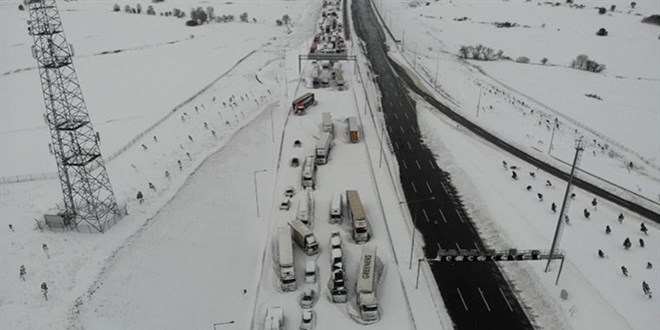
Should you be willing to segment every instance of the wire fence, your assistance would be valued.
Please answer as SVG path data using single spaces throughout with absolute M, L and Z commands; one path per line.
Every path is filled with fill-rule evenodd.
M 128 149 L 133 146 L 139 141 L 178 111 L 208 90 L 221 79 L 230 73 L 240 64 L 246 59 L 255 53 L 258 50 L 252 50 L 240 59 L 231 67 L 221 75 L 217 77 L 212 81 L 194 94 L 183 101 L 176 106 L 164 116 L 137 135 L 109 156 L 104 158 L 106 164 L 110 162 L 119 156 Z M 6 184 L 53 179 L 58 177 L 58 172 L 46 172 L 44 173 L 36 173 L 10 176 L 0 177 L 0 185 Z M 92 168 L 93 170 L 97 168 Z

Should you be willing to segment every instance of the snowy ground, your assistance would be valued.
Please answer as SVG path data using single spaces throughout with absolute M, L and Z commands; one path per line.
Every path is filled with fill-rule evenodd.
M 216 5 L 216 14 L 233 14 L 237 16 L 244 11 L 258 19 L 257 23 L 227 23 L 209 24 L 193 28 L 184 26 L 184 19 L 110 12 L 112 3 L 90 1 L 59 2 L 65 31 L 69 42 L 74 45 L 76 55 L 74 61 L 91 118 L 102 139 L 101 149 L 106 158 L 118 151 L 146 129 L 170 113 L 174 107 L 226 72 L 239 60 L 254 50 L 275 51 L 270 45 L 285 35 L 285 28 L 275 26 L 275 20 L 288 13 L 295 25 L 299 21 L 301 13 L 309 8 L 310 2 L 300 2 L 295 6 L 284 2 L 260 3 L 245 1 Z M 50 137 L 42 117 L 44 107 L 35 60 L 30 55 L 32 41 L 25 28 L 28 13 L 18 11 L 16 3 L 1 2 L 0 7 L 0 86 L 0 114 L 3 119 L 0 123 L 0 150 L 0 177 L 6 177 L 55 171 L 55 165 L 47 147 Z M 158 11 L 179 7 L 187 11 L 192 3 L 163 3 L 155 6 Z M 142 3 L 145 8 L 151 3 L 146 1 Z M 119 53 L 101 54 L 115 51 Z
M 544 273 L 545 262 L 503 266 L 518 288 L 525 302 L 534 308 L 533 312 L 540 324 L 552 328 L 564 328 L 568 325 L 575 329 L 654 329 L 660 321 L 657 311 L 660 306 L 657 296 L 651 300 L 644 296 L 641 289 L 641 281 L 646 281 L 654 289 L 660 285 L 658 269 L 660 262 L 660 230 L 649 221 L 622 210 L 613 204 L 600 200 L 595 211 L 590 204 L 593 196 L 579 189 L 575 189 L 576 197 L 569 208 L 570 225 L 564 227 L 560 245 L 568 257 L 558 286 L 553 286 L 560 262 L 554 262 L 550 273 Z M 461 192 L 473 218 L 477 220 L 479 232 L 492 248 L 503 249 L 512 247 L 535 249 L 548 249 L 551 243 L 558 215 L 549 209 L 553 201 L 560 206 L 566 183 L 557 184 L 558 180 L 518 160 L 507 158 L 508 162 L 522 168 L 522 174 L 534 170 L 537 174 L 536 180 L 525 174 L 518 180 L 513 180 L 500 164 L 501 152 L 489 144 L 481 142 L 448 120 L 439 116 L 422 103 L 419 107 L 420 127 L 428 143 L 438 155 L 439 166 L 451 173 L 453 182 Z M 569 291 L 569 299 L 563 302 L 558 295 L 561 288 Z M 634 245 L 630 250 L 625 250 L 621 245 L 628 236 Z M 649 230 L 648 236 L 639 231 L 640 223 L 645 223 Z M 628 267 L 630 277 L 623 277 L 620 266 Z M 592 212 L 590 220 L 585 219 L 582 214 L 584 208 Z M 544 187 L 547 178 L 556 183 L 553 188 Z M 608 257 L 601 260 L 596 252 L 601 248 Z M 622 224 L 618 223 L 617 218 L 621 211 L 626 216 Z M 544 194 L 544 202 L 537 201 L 536 192 Z M 645 248 L 639 247 L 638 238 L 645 239 Z M 613 228 L 610 235 L 605 234 L 606 224 Z M 536 287 L 537 283 L 542 283 L 546 293 Z M 646 269 L 647 261 L 655 266 L 650 270 Z M 533 186 L 532 192 L 525 189 L 527 185 Z M 560 309 L 564 314 L 557 314 L 555 309 Z
M 300 316 L 295 301 L 299 293 L 282 294 L 275 291 L 269 231 L 290 218 L 294 211 L 282 213 L 275 208 L 285 185 L 295 183 L 299 174 L 288 166 L 294 136 L 303 140 L 303 151 L 310 154 L 323 110 L 332 111 L 338 133 L 329 165 L 320 166 L 315 230 L 321 246 L 320 265 L 321 284 L 327 283 L 328 196 L 335 191 L 358 187 L 375 231 L 374 243 L 386 267 L 380 289 L 385 318 L 370 328 L 417 329 L 448 328 L 449 321 L 428 268 L 424 265 L 419 290 L 415 290 L 415 272 L 407 267 L 410 244 L 410 215 L 399 203 L 400 190 L 394 156 L 386 151 L 383 166 L 379 167 L 377 96 L 360 56 L 364 78 L 354 74 L 346 92 L 318 91 L 319 103 L 307 116 L 292 118 L 283 132 L 289 104 L 297 85 L 297 49 L 304 50 L 318 15 L 318 2 L 236 2 L 216 6 L 216 14 L 249 12 L 259 23 L 233 23 L 186 28 L 179 19 L 110 13 L 104 2 L 62 2 L 66 33 L 76 47 L 76 64 L 95 127 L 101 132 L 103 152 L 114 156 L 107 166 L 119 201 L 128 202 L 129 215 L 104 235 L 39 232 L 32 222 L 59 202 L 60 189 L 56 179 L 0 185 L 0 281 L 0 327 L 9 329 L 90 328 L 211 328 L 214 322 L 233 321 L 238 329 L 258 325 L 267 306 L 283 303 L 290 324 L 296 327 Z M 544 328 L 652 329 L 659 323 L 657 299 L 649 300 L 641 294 L 642 279 L 657 290 L 660 259 L 657 227 L 649 225 L 649 237 L 639 236 L 639 218 L 629 213 L 621 226 L 615 219 L 619 209 L 601 200 L 590 221 L 579 216 L 592 197 L 578 190 L 570 212 L 572 225 L 565 228 L 562 245 L 569 257 L 559 286 L 554 287 L 555 264 L 550 275 L 542 273 L 542 265 L 503 266 Z M 512 181 L 499 163 L 507 157 L 421 107 L 420 124 L 439 156 L 442 167 L 450 171 L 473 216 L 492 220 L 480 230 L 493 247 L 545 248 L 549 245 L 556 216 L 549 211 L 549 203 L 560 199 L 564 186 L 547 189 L 538 184 L 546 175 Z M 43 99 L 23 97 L 40 94 L 34 60 L 28 55 L 31 42 L 24 31 L 26 13 L 16 11 L 16 3 L 0 3 L 0 177 L 54 171 L 54 163 L 47 151 L 48 135 L 42 120 Z M 363 328 L 345 316 L 352 308 L 331 304 L 323 294 L 316 305 L 318 329 Z M 365 140 L 355 146 L 343 142 L 342 118 L 359 112 Z M 348 241 L 348 229 L 341 227 L 349 261 L 346 275 L 353 277 L 360 249 Z M 287 12 L 295 21 L 292 35 L 271 23 Z M 643 168 L 628 183 L 640 184 L 642 194 L 647 195 L 649 167 Z M 466 108 L 475 100 L 464 91 L 450 95 Z M 268 169 L 256 175 L 261 217 L 255 216 L 254 170 Z M 529 183 L 546 195 L 542 204 L 523 188 Z M 465 73 L 452 64 L 442 68 L 453 80 Z M 38 287 L 45 280 L 50 288 L 49 302 L 43 300 Z M 281 170 L 277 172 L 276 152 L 283 136 Z M 569 141 L 555 147 L 554 155 L 570 152 Z M 633 240 L 633 249 L 624 252 L 620 244 L 625 236 Z M 472 74 L 456 87 L 468 85 L 478 94 Z M 25 283 L 19 279 L 18 267 L 23 263 L 28 271 Z M 144 205 L 133 200 L 138 190 L 147 195 Z M 569 301 L 557 298 L 560 287 L 569 290 Z M 620 265 L 628 267 L 631 277 L 620 276 Z M 602 248 L 609 258 L 600 260 L 595 251 Z M 113 55 L 97 55 L 114 49 L 126 49 Z M 603 234 L 606 223 L 614 229 L 610 236 Z M 644 237 L 647 248 L 639 248 L 637 238 Z M 491 100 L 494 106 L 514 93 Z M 365 93 L 359 85 L 365 87 L 371 107 L 364 105 Z M 40 248 L 45 242 L 49 247 L 49 258 Z M 657 266 L 652 270 L 645 270 L 646 260 Z M 156 191 L 147 190 L 147 182 L 154 182 Z M 591 128 L 610 134 L 607 126 Z M 503 106 L 500 117 L 512 109 Z M 237 105 L 228 105 L 233 95 Z M 531 134 L 541 134 L 528 125 Z
M 590 2 L 585 9 L 570 8 L 565 5 L 554 7 L 544 3 L 513 1 L 455 2 L 431 1 L 429 7 L 418 1 L 383 1 L 376 4 L 397 40 L 403 40 L 405 61 L 427 82 L 429 90 L 437 83 L 439 93 L 448 99 L 448 105 L 469 119 L 532 154 L 563 167 L 573 159 L 575 138 L 584 136 L 587 143 L 581 166 L 586 178 L 608 189 L 617 189 L 615 185 L 630 190 L 627 194 L 651 208 L 660 210 L 660 134 L 660 96 L 657 92 L 660 80 L 658 62 L 660 51 L 654 44 L 657 38 L 657 27 L 640 23 L 641 17 L 656 13 L 659 8 L 657 1 L 642 1 L 634 11 L 626 4 L 620 3 L 616 12 L 599 16 Z M 460 46 L 482 43 L 511 57 L 526 56 L 531 59 L 531 64 L 522 64 L 511 61 L 488 62 L 474 61 L 461 62 L 455 57 Z M 586 54 L 608 66 L 604 74 L 593 74 L 568 68 L 570 61 L 580 54 Z M 610 49 L 629 49 L 638 54 L 634 61 Z M 508 21 L 521 25 L 513 28 L 497 28 L 490 23 Z M 610 33 L 607 37 L 597 37 L 594 32 L 605 25 Z M 549 152 L 555 118 L 560 125 L 554 134 L 553 149 Z M 598 94 L 602 101 L 589 98 L 584 94 Z M 543 57 L 548 57 L 548 65 L 539 64 Z M 470 18 L 464 22 L 453 20 L 464 16 Z M 632 160 L 634 169 L 626 168 Z M 411 3 L 421 4 L 412 8 Z

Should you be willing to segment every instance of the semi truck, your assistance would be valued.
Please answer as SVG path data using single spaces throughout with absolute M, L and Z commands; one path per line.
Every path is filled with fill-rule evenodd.
M 352 222 L 353 230 L 353 236 L 354 240 L 358 243 L 363 243 L 367 242 L 370 238 L 369 230 L 368 225 L 368 221 L 364 212 L 359 195 L 358 191 L 354 190 L 347 190 L 346 193 L 348 210 L 349 216 Z
M 292 234 L 293 238 L 296 243 L 306 254 L 310 256 L 318 253 L 319 249 L 318 241 L 316 239 L 311 229 L 300 220 L 297 219 L 288 223 L 292 230 Z
M 359 126 L 358 122 L 357 117 L 353 116 L 347 118 L 348 126 L 348 131 L 349 139 L 351 143 L 358 143 L 359 141 Z
M 357 302 L 362 320 L 369 322 L 377 322 L 380 318 L 380 314 L 378 308 L 378 303 L 376 295 L 377 284 L 377 276 L 376 272 L 377 260 L 376 248 L 372 246 L 362 246 L 362 253 L 358 270 L 356 287 L 357 297 Z
M 329 112 L 326 112 L 322 113 L 322 119 L 321 132 L 326 132 L 332 134 L 330 135 L 334 135 L 334 124 L 333 124 L 331 115 Z
M 313 189 L 315 188 L 315 174 L 316 168 L 315 155 L 306 156 L 304 162 L 302 170 L 302 186 L 305 188 L 309 187 Z
M 343 71 L 340 69 L 339 68 L 336 72 L 335 79 L 338 87 L 340 87 L 340 90 L 345 84 L 345 82 L 343 76 Z
M 300 199 L 297 212 L 297 216 L 296 218 L 311 228 L 312 226 L 313 228 L 314 201 L 311 188 L 305 188 L 302 193 Z
M 314 93 L 306 93 L 293 101 L 292 103 L 292 107 L 295 115 L 303 115 L 308 107 L 312 106 L 316 103 Z
M 283 291 L 287 292 L 296 290 L 295 270 L 292 246 L 291 231 L 288 227 L 278 227 L 279 266 L 281 287 Z
M 341 192 L 334 194 L 332 197 L 330 208 L 330 223 L 335 224 L 341 223 L 342 221 L 342 193 Z
M 327 132 L 323 132 L 320 136 L 319 140 L 315 147 L 315 154 L 316 164 L 321 165 L 326 164 L 328 160 L 329 154 L 331 147 L 332 138 L 331 134 Z

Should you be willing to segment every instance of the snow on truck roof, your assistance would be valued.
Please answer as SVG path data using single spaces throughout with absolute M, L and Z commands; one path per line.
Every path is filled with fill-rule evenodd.
M 364 220 L 366 219 L 359 195 L 358 191 L 354 190 L 346 190 L 347 200 L 354 220 Z
M 303 236 L 306 236 L 313 233 L 311 229 L 301 221 L 297 219 L 290 222 L 289 223 L 292 229 Z
M 360 265 L 358 270 L 357 289 L 358 292 L 373 292 L 374 286 L 374 276 L 377 258 L 376 253 L 376 246 L 362 246 L 362 253 L 360 261 Z
M 293 250 L 291 236 L 291 231 L 289 227 L 278 227 L 278 241 L 280 264 L 283 265 L 289 265 L 293 264 Z

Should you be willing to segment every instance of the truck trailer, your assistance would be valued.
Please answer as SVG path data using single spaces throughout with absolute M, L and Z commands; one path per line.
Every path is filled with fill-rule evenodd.
M 363 321 L 371 322 L 375 322 L 379 320 L 380 316 L 376 294 L 377 284 L 377 273 L 376 275 L 377 259 L 376 248 L 372 246 L 363 246 L 360 264 L 358 270 L 356 287 L 357 297 L 357 304 L 359 308 L 361 317 Z
M 348 131 L 349 139 L 351 143 L 358 143 L 359 141 L 359 126 L 358 122 L 357 117 L 353 116 L 347 118 L 348 126 Z
M 349 216 L 352 222 L 353 230 L 353 236 L 354 240 L 358 243 L 363 243 L 367 242 L 370 238 L 369 230 L 368 225 L 368 221 L 362 206 L 358 191 L 354 190 L 346 190 L 346 196 Z
M 315 188 L 315 176 L 316 166 L 315 155 L 306 156 L 304 162 L 302 170 L 302 176 L 301 180 L 302 182 L 302 186 L 305 188 L 309 187 L 313 189 Z
M 296 290 L 296 286 L 295 271 L 293 255 L 291 235 L 291 230 L 287 227 L 278 227 L 279 266 L 281 287 L 283 291 L 287 292 Z
M 331 114 L 328 112 L 322 112 L 322 117 L 321 132 L 326 132 L 332 134 L 330 135 L 334 135 L 334 123 L 333 125 Z
M 302 192 L 299 203 L 297 212 L 297 216 L 296 218 L 311 228 L 313 227 L 314 201 L 312 188 L 305 188 Z
M 332 138 L 331 134 L 327 132 L 323 132 L 320 136 L 319 140 L 315 147 L 315 152 L 316 164 L 321 165 L 326 164 L 328 160 L 329 154 L 331 147 Z
M 315 104 L 315 98 L 314 93 L 306 93 L 293 101 L 292 103 L 292 107 L 295 115 L 303 115 L 308 107 L 309 107 Z
M 289 225 L 292 230 L 292 234 L 293 238 L 296 243 L 306 254 L 310 256 L 318 253 L 319 247 L 318 242 L 315 237 L 311 229 L 300 220 L 297 219 L 290 222 Z

